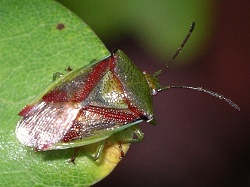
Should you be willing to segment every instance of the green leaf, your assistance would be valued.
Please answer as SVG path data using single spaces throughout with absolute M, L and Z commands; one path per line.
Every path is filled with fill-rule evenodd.
M 110 173 L 120 160 L 120 154 L 117 144 L 117 140 L 129 138 L 133 135 L 131 130 L 123 131 L 109 138 L 106 142 L 103 155 L 99 160 L 95 162 L 89 159 L 81 152 L 76 156 L 75 165 L 67 161 L 73 156 L 74 149 L 58 150 L 42 152 L 36 152 L 33 148 L 25 147 L 18 142 L 15 136 L 15 128 L 17 121 L 21 118 L 17 115 L 21 109 L 46 88 L 52 81 L 52 75 L 56 72 L 66 73 L 65 68 L 70 66 L 74 69 L 87 65 L 92 59 L 101 59 L 109 55 L 109 52 L 98 38 L 84 22 L 65 8 L 54 1 L 46 0 L 35 0 L 31 1 L 27 0 L 0 0 L 0 120 L 0 148 L 1 152 L 0 157 L 0 176 L 1 186 L 15 187 L 50 186 L 88 186 L 97 182 Z M 90 145 L 83 149 L 94 153 L 95 145 Z M 124 145 L 123 148 L 126 153 L 129 145 Z

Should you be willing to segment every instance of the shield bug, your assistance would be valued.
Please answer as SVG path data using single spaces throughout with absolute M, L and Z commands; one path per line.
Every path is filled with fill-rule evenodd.
M 58 77 L 45 91 L 43 95 L 38 96 L 35 100 L 23 108 L 19 114 L 22 117 L 19 121 L 16 128 L 16 137 L 23 145 L 35 147 L 39 151 L 44 151 L 56 149 L 64 149 L 82 146 L 99 142 L 98 147 L 93 159 L 98 159 L 102 151 L 105 140 L 114 133 L 121 131 L 127 128 L 132 128 L 137 138 L 129 140 L 122 140 L 118 143 L 122 157 L 123 155 L 121 144 L 141 141 L 143 138 L 143 134 L 136 124 L 145 121 L 154 125 L 156 122 L 153 117 L 152 95 L 156 95 L 158 92 L 174 88 L 178 88 L 191 89 L 201 91 L 224 100 L 235 108 L 239 110 L 238 106 L 230 100 L 219 94 L 199 87 L 183 86 L 168 86 L 162 87 L 158 81 L 157 77 L 177 56 L 189 38 L 194 28 L 195 23 L 193 23 L 186 37 L 170 61 L 165 66 L 162 70 L 157 71 L 153 76 L 140 71 L 122 51 L 118 50 L 111 53 L 111 55 L 99 61 L 94 60 L 87 66 L 70 72 L 63 76 Z

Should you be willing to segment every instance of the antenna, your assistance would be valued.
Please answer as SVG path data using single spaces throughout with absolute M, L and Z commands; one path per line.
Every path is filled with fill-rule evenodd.
M 234 108 L 239 111 L 241 111 L 240 110 L 239 106 L 234 103 L 234 102 L 220 94 L 203 88 L 201 87 L 183 86 L 164 86 L 166 87 L 162 87 L 158 88 L 157 92 L 163 91 L 166 90 L 173 88 L 191 89 L 194 90 L 206 93 L 210 95 L 218 98 L 223 100 L 233 107 Z M 154 73 L 153 77 L 157 77 L 158 76 L 171 64 L 181 51 L 183 47 L 184 47 L 187 42 L 193 31 L 195 26 L 195 22 L 194 21 L 191 25 L 190 29 L 188 33 L 179 47 L 171 59 L 167 62 L 163 68 L 158 71 Z
M 184 39 L 181 45 L 180 45 L 175 53 L 171 59 L 165 64 L 164 68 L 161 68 L 163 69 L 156 71 L 158 72 L 155 72 L 153 76 L 156 77 L 158 76 L 171 64 L 181 51 L 182 49 L 185 45 L 194 29 L 195 25 L 195 22 L 192 22 L 190 29 L 188 33 Z
M 206 93 L 218 98 L 223 100 L 233 107 L 234 108 L 239 111 L 240 111 L 240 107 L 231 100 L 227 98 L 222 95 L 212 91 L 205 89 L 201 87 L 184 86 L 183 86 L 168 86 L 161 88 L 157 91 L 161 91 L 173 88 L 191 89 L 194 90 Z

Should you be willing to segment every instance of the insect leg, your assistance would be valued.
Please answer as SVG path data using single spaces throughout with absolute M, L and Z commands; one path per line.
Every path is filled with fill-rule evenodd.
M 142 141 L 144 137 L 144 133 L 141 130 L 137 125 L 130 127 L 134 132 L 134 133 L 137 137 L 138 138 L 134 138 L 126 140 L 121 140 L 118 142 L 118 146 L 121 154 L 120 158 L 126 157 L 125 156 L 125 154 L 122 148 L 122 144 L 133 143 L 141 142 Z
M 59 78 L 63 76 L 63 74 L 58 72 L 57 72 L 53 74 L 53 82 Z
M 132 126 L 131 128 L 134 132 L 137 138 L 134 138 L 126 140 L 122 140 L 121 143 L 122 144 L 130 143 L 134 143 L 141 142 L 143 140 L 144 136 L 144 134 L 141 130 L 137 125 Z
M 105 140 L 98 142 L 98 147 L 97 145 L 96 151 L 94 155 L 92 155 L 89 153 L 83 150 L 84 154 L 88 157 L 94 161 L 98 160 L 100 157 L 103 151 Z
M 65 70 L 65 71 L 70 72 L 74 70 L 70 67 L 72 66 L 68 66 Z
M 89 158 L 94 161 L 98 160 L 99 159 L 101 154 L 103 151 L 105 141 L 104 140 L 99 142 L 98 143 L 98 147 L 97 145 L 96 151 L 94 155 L 92 155 L 84 150 L 83 148 L 79 147 L 75 148 L 74 152 L 70 160 L 68 161 L 70 162 L 74 164 L 75 164 L 76 155 L 77 155 L 79 151 L 81 151 Z
M 80 149 L 81 148 L 76 148 L 75 147 L 74 152 L 70 160 L 68 161 L 71 163 L 75 164 L 75 160 L 76 156 Z
M 53 82 L 57 80 L 59 78 L 63 76 L 63 74 L 59 72 L 57 72 L 53 74 Z M 70 72 L 74 70 L 70 67 L 72 66 L 68 66 L 65 70 L 65 71 Z M 92 63 L 93 64 L 97 62 L 99 62 L 95 59 L 94 59 L 90 61 L 90 65 Z
M 63 74 L 59 72 L 57 72 L 53 74 L 53 82 L 59 78 L 63 76 Z M 74 70 L 69 66 L 64 70 L 68 72 L 70 72 Z

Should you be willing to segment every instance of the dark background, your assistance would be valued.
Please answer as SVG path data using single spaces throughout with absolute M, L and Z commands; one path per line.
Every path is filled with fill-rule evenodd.
M 210 35 L 209 40 L 199 45 L 206 45 L 205 49 L 190 56 L 183 52 L 180 57 L 193 62 L 182 66 L 171 66 L 160 78 L 162 85 L 185 85 L 200 86 L 220 93 L 231 99 L 240 106 L 241 111 L 239 112 L 222 101 L 208 95 L 189 90 L 177 89 L 160 93 L 154 98 L 155 117 L 158 122 L 158 126 L 152 126 L 146 123 L 140 125 L 146 137 L 143 142 L 131 145 L 130 149 L 125 157 L 108 177 L 99 182 L 95 186 L 161 186 L 176 187 L 189 186 L 216 187 L 250 187 L 250 125 L 249 115 L 250 103 L 249 99 L 250 87 L 250 51 L 250 30 L 249 26 L 250 15 L 249 10 L 250 4 L 248 0 L 239 1 L 228 1 L 213 3 L 210 9 L 213 18 L 207 23 L 197 23 L 197 27 L 202 24 L 207 24 L 211 27 L 205 35 Z M 165 60 L 149 52 L 134 38 L 129 35 L 119 35 L 119 40 L 110 40 L 102 38 L 109 50 L 118 48 L 122 50 L 142 69 L 152 73 L 161 68 Z M 94 29 L 91 25 L 91 20 L 82 19 Z M 171 56 L 175 51 L 165 51 Z M 195 36 L 195 32 L 190 39 L 190 44 Z M 187 25 L 182 24 L 183 28 L 188 30 Z M 75 9 L 70 6 L 71 11 Z M 176 48 L 180 44 L 176 43 Z

